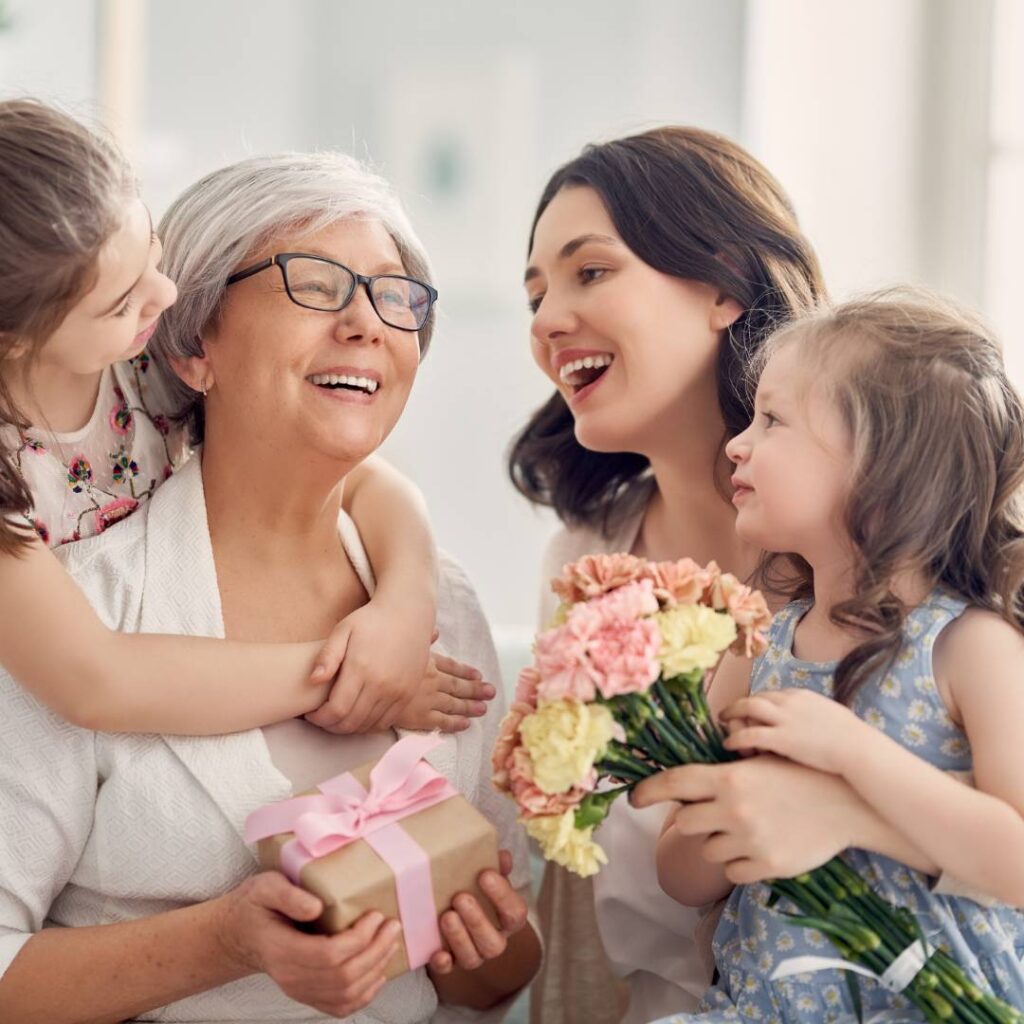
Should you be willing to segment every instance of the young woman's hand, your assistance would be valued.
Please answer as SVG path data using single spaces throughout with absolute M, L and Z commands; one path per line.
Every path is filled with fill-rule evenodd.
M 742 752 L 754 750 L 776 754 L 820 771 L 842 775 L 851 757 L 857 757 L 858 738 L 868 726 L 847 707 L 823 695 L 805 689 L 788 689 L 764 692 L 738 699 L 721 713 L 720 719 L 730 732 L 724 744 L 727 749 Z
M 434 954 L 427 966 L 433 975 L 447 975 L 455 968 L 473 971 L 502 956 L 508 947 L 509 939 L 523 928 L 527 920 L 527 904 L 507 880 L 512 868 L 511 854 L 503 849 L 499 855 L 500 873 L 490 870 L 483 871 L 479 877 L 480 888 L 488 899 L 499 923 L 495 925 L 485 913 L 477 899 L 467 892 L 455 896 L 451 908 L 440 917 L 441 934 L 448 948 Z
M 264 973 L 271 977 L 285 995 L 330 1016 L 347 1017 L 371 1003 L 385 983 L 384 970 L 398 948 L 401 932 L 400 924 L 374 911 L 366 914 L 344 932 L 331 936 L 308 934 L 296 928 L 294 922 L 308 922 L 316 919 L 322 911 L 321 901 L 290 882 L 278 872 L 267 872 L 253 876 L 220 899 L 219 930 L 220 944 L 228 961 L 244 973 Z
M 630 798 L 633 806 L 644 807 L 665 801 L 683 802 L 671 818 L 671 828 L 686 837 L 704 837 L 700 852 L 707 862 L 723 865 L 727 879 L 734 884 L 745 884 L 775 877 L 791 877 L 819 866 L 856 842 L 869 811 L 863 800 L 840 778 L 767 754 L 720 765 L 688 765 L 659 772 L 637 785 Z

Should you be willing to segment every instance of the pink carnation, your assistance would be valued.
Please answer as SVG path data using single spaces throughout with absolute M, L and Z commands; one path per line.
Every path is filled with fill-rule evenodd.
M 737 639 L 730 648 L 732 652 L 742 656 L 751 657 L 760 655 L 768 648 L 765 632 L 771 624 L 772 616 L 762 593 L 742 583 L 732 574 L 724 573 L 719 575 L 709 593 L 709 604 L 716 610 L 727 610 L 736 622 L 739 632 Z
M 646 690 L 659 675 L 660 631 L 651 616 L 659 609 L 650 579 L 625 585 L 601 597 L 573 606 L 564 625 L 540 635 L 536 647 L 536 666 L 541 678 L 536 695 L 545 701 L 571 696 L 584 702 L 594 700 L 597 690 L 605 697 Z
M 572 697 L 585 702 L 593 701 L 596 693 L 594 677 L 587 656 L 587 647 L 599 623 L 598 617 L 591 613 L 588 605 L 582 604 L 575 608 L 564 625 L 545 631 L 538 636 L 535 645 L 535 662 L 540 681 L 536 693 L 537 699 L 550 700 Z
M 658 655 L 661 644 L 661 636 L 657 625 L 652 619 L 643 619 L 630 624 L 617 623 L 606 627 L 590 646 L 589 653 L 591 662 L 598 675 L 597 687 L 606 699 L 622 694 L 646 691 L 658 677 L 660 670 Z
M 684 558 L 677 561 L 668 561 L 648 564 L 644 576 L 652 581 L 655 595 L 664 606 L 672 607 L 679 604 L 699 604 L 717 576 L 717 567 L 713 561 L 706 569 L 690 558 Z
M 643 560 L 626 553 L 588 555 L 573 563 L 565 564 L 561 576 L 552 581 L 552 589 L 563 601 L 572 604 L 596 597 L 640 578 L 645 564 Z
M 544 793 L 534 782 L 531 758 L 525 748 L 517 747 L 512 753 L 508 771 L 512 795 L 516 802 L 524 818 L 552 815 L 559 815 L 578 806 L 586 795 L 595 787 L 597 780 L 597 772 L 592 769 L 584 783 L 571 789 L 565 793 L 551 794 Z

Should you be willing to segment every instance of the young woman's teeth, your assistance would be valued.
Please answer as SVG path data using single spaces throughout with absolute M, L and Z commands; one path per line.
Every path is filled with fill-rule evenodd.
M 599 354 L 581 358 L 565 364 L 560 368 L 559 375 L 562 382 L 577 389 L 595 381 L 613 361 L 613 357 L 609 354 Z
M 318 386 L 332 388 L 342 387 L 355 390 L 359 390 L 371 395 L 375 393 L 379 386 L 378 382 L 370 378 L 332 374 L 314 374 L 309 377 L 310 382 Z

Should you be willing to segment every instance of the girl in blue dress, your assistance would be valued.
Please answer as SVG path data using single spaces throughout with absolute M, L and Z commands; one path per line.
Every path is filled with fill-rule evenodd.
M 899 835 L 872 843 L 852 826 L 847 860 L 880 894 L 913 911 L 930 943 L 945 948 L 975 980 L 1014 1007 L 1024 1003 L 1024 778 L 1018 759 L 1024 724 L 1024 515 L 1024 408 L 1004 369 L 1000 348 L 983 325 L 931 296 L 898 292 L 854 302 L 784 328 L 771 340 L 760 367 L 753 424 L 729 443 L 738 533 L 776 555 L 764 569 L 771 579 L 787 578 L 791 602 L 775 617 L 768 651 L 755 667 L 749 694 L 740 694 L 726 663 L 710 688 L 735 750 L 779 756 L 841 778 Z M 821 1022 L 857 1019 L 843 972 L 797 959 L 838 956 L 824 934 L 789 923 L 785 900 L 770 908 L 764 876 L 718 815 L 715 791 L 727 766 L 677 768 L 641 785 L 634 796 L 641 805 L 668 798 L 687 802 L 669 818 L 658 846 L 659 880 L 682 903 L 699 903 L 731 893 L 713 943 L 718 977 L 698 1013 L 671 1018 L 677 1021 Z M 926 1018 L 903 997 L 872 979 L 859 979 L 864 1019 L 917 1022 Z M 938 875 L 957 879 L 956 895 L 943 895 L 933 887 Z

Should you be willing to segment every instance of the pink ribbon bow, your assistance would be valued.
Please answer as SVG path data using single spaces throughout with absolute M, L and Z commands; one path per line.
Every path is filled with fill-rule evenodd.
M 288 799 L 256 810 L 246 820 L 245 839 L 250 843 L 286 832 L 296 834 L 281 850 L 281 871 L 295 884 L 299 885 L 302 869 L 311 861 L 361 839 L 367 842 L 395 874 L 398 906 L 410 970 L 425 965 L 432 954 L 442 948 L 428 855 L 397 822 L 458 794 L 456 788 L 421 758 L 443 740 L 435 735 L 409 735 L 398 742 L 383 755 L 371 771 L 368 791 L 348 772 L 319 784 L 320 793 Z

